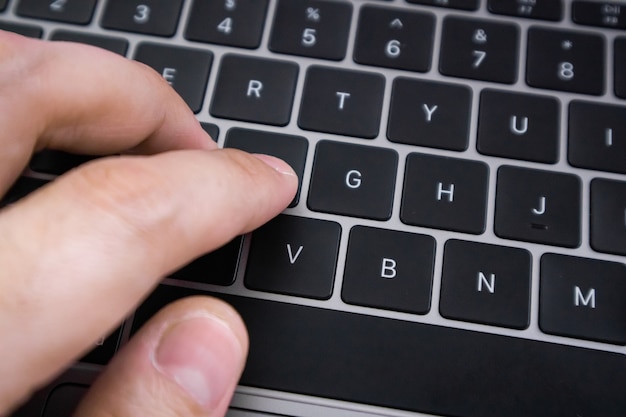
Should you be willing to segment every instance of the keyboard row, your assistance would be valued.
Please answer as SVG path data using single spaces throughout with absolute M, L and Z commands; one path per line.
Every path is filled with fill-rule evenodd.
M 604 94 L 606 89 L 605 73 L 607 62 L 604 36 L 587 32 L 531 27 L 528 32 L 526 83 L 533 87 L 598 95 Z M 517 81 L 520 56 L 520 29 L 516 24 L 454 16 L 443 18 L 439 70 L 443 75 L 511 84 Z M 421 72 L 431 70 L 436 19 L 433 13 L 378 6 L 361 6 L 355 46 L 354 60 L 358 63 Z M 353 10 L 352 4 L 343 1 L 313 0 L 302 2 L 280 0 L 277 6 L 268 47 L 273 52 L 339 61 L 345 58 Z M 197 1 L 193 3 L 185 33 L 187 40 L 247 48 L 257 48 L 261 42 L 269 0 L 258 1 L 230 0 L 213 2 Z M 183 0 L 147 5 L 145 1 L 108 0 L 101 23 L 104 28 L 162 36 L 173 36 L 177 28 Z M 16 9 L 19 15 L 82 24 L 89 23 L 97 1 L 23 0 Z M 614 58 L 614 94 L 626 99 L 626 38 L 618 38 L 612 47 Z
M 322 140 L 316 146 L 306 206 L 312 211 L 382 221 L 392 219 L 397 181 L 403 181 L 399 212 L 400 221 L 407 225 L 479 235 L 486 232 L 489 195 L 490 170 L 486 163 L 472 160 L 416 153 L 409 154 L 406 159 L 403 178 L 397 178 L 399 156 L 393 149 Z M 582 225 L 588 220 L 582 216 L 582 181 L 574 174 L 504 165 L 495 172 L 495 208 L 493 230 L 497 236 L 508 240 L 529 242 L 568 248 L 578 248 L 583 242 L 582 229 L 589 230 L 589 244 L 596 252 L 620 255 L 626 255 L 625 215 L 626 201 L 626 182 L 599 178 L 590 181 L 590 212 L 588 228 Z M 248 152 L 274 155 L 288 162 L 302 180 L 309 146 L 305 137 L 237 128 L 227 131 L 225 146 L 244 150 Z M 33 171 L 58 175 L 91 157 L 74 157 L 52 151 L 44 151 L 32 159 L 30 166 Z M 290 207 L 299 204 L 300 189 Z

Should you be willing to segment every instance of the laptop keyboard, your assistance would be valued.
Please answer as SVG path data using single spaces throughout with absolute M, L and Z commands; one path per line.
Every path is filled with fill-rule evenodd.
M 334 408 L 386 416 L 418 412 L 449 416 L 622 415 L 626 411 L 626 139 L 626 4 L 621 2 L 526 0 L 0 0 L 0 28 L 39 38 L 89 43 L 142 62 L 156 69 L 181 95 L 219 145 L 275 155 L 287 161 L 299 175 L 301 186 L 289 209 L 268 224 L 171 274 L 125 325 L 105 339 L 77 366 L 105 365 L 118 347 L 162 305 L 181 296 L 214 293 L 235 305 L 248 323 L 252 350 L 239 392 L 258 397 L 258 410 L 300 416 L 317 415 L 307 405 L 328 406 L 323 415 L 342 415 Z M 3 201 L 6 205 L 92 157 L 45 151 L 32 158 L 30 169 Z M 276 398 L 297 403 L 297 408 L 271 408 Z

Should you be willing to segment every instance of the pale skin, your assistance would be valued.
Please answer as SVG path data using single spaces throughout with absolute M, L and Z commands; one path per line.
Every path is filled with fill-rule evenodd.
M 0 376 L 0 416 L 8 415 L 36 390 L 48 382 L 93 346 L 96 340 L 114 328 L 171 271 L 270 220 L 291 202 L 297 187 L 297 177 L 285 162 L 266 156 L 255 156 L 233 150 L 218 150 L 183 101 L 157 73 L 143 65 L 88 46 L 31 40 L 0 31 L 0 194 L 4 194 L 23 169 L 34 151 L 47 148 L 90 154 L 125 154 L 88 163 L 0 212 Z M 126 344 L 96 382 L 77 410 L 76 416 L 224 416 L 246 359 L 248 340 L 244 324 L 233 308 L 214 298 L 198 297 L 182 300 L 163 309 Z

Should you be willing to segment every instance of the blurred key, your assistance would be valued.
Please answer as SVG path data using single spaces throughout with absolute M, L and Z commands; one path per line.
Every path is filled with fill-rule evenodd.
M 410 3 L 429 5 L 443 7 L 447 7 L 455 9 L 470 10 L 477 10 L 479 5 L 479 0 L 406 0 Z
M 626 98 L 626 37 L 616 38 L 614 45 L 614 84 L 615 82 L 614 90 L 616 95 L 622 98 Z
M 0 21 L 0 30 L 16 33 L 21 35 L 33 38 L 41 38 L 43 34 L 43 29 L 37 26 L 19 23 Z
M 488 0 L 487 7 L 491 13 L 535 19 L 554 21 L 560 21 L 563 17 L 563 0 L 534 0 L 530 1 L 510 0 Z
M 626 106 L 618 106 L 575 100 L 570 103 L 569 110 L 568 159 L 571 165 L 579 167 L 626 174 Z
M 183 0 L 108 0 L 101 23 L 104 28 L 169 37 L 174 35 L 177 27 Z
M 190 11 L 188 24 L 186 29 L 185 36 L 189 40 L 256 49 L 260 43 L 266 16 L 268 0 L 221 0 L 215 1 L 195 0 Z
M 17 5 L 16 13 L 21 16 L 85 25 L 91 21 L 96 5 L 97 0 L 21 0 Z
M 37 172 L 55 175 L 61 175 L 85 163 L 97 158 L 97 156 L 83 155 L 74 154 L 55 150 L 43 150 L 33 155 L 29 165 L 30 169 Z
M 609 253 L 626 256 L 626 182 L 597 178 L 591 180 L 591 195 L 590 242 L 593 249 L 600 252 Z
M 213 60 L 213 54 L 209 51 L 193 48 L 175 47 L 146 42 L 138 45 L 135 54 L 134 59 L 148 65 L 160 74 L 176 91 L 182 97 L 193 112 L 198 113 L 201 109 L 204 99 L 207 83 Z
M 118 54 L 122 56 L 125 56 L 128 49 L 128 41 L 124 38 L 104 36 L 60 30 L 56 30 L 49 39 L 56 41 L 60 41 L 77 42 L 102 48 Z

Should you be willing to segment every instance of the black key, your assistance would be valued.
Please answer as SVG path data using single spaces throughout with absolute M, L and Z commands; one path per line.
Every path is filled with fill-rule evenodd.
M 521 249 L 456 240 L 449 240 L 445 246 L 440 301 L 440 313 L 446 318 L 519 329 L 528 328 L 530 317 L 530 295 L 532 260 L 529 252 Z
M 250 352 L 241 380 L 242 385 L 432 414 L 471 417 L 499 416 L 516 417 L 538 416 L 553 417 L 582 415 L 597 416 L 620 416 L 626 408 L 626 359 L 622 353 L 613 353 L 503 336 L 284 303 L 226 295 L 219 295 L 237 309 L 245 321 L 250 337 Z M 133 328 L 137 328 L 162 307 L 171 301 L 199 293 L 190 289 L 160 286 L 137 311 Z
M 121 327 L 114 331 L 108 336 L 96 341 L 95 346 L 92 350 L 79 360 L 79 362 L 88 363 L 98 365 L 107 365 L 114 355 L 118 348 L 122 330 Z
M 508 166 L 501 166 L 498 171 L 495 216 L 495 232 L 499 237 L 567 247 L 579 247 L 581 240 L 581 180 L 575 175 Z
M 354 60 L 359 63 L 414 71 L 425 72 L 429 71 L 431 67 L 435 20 L 434 14 L 408 11 L 372 6 L 366 6 L 361 8 L 354 54 Z
M 374 138 L 378 135 L 380 124 L 385 81 L 383 75 L 357 71 L 337 69 L 318 66 L 311 66 L 307 71 L 298 124 L 302 129 L 360 137 L 370 139 Z
M 547 163 L 556 163 L 559 158 L 560 116 L 560 102 L 553 97 L 514 93 L 492 90 L 483 90 L 481 93 L 477 142 L 477 149 L 482 154 Z
M 531 27 L 528 32 L 528 42 L 526 72 L 526 80 L 529 86 L 549 89 L 576 92 L 594 95 L 601 95 L 604 91 L 604 75 L 605 69 L 604 39 L 599 35 L 568 31 Z
M 185 36 L 189 40 L 241 47 L 253 49 L 259 46 L 264 26 L 268 0 L 221 0 L 215 1 L 195 0 L 190 11 L 188 24 L 186 29 Z
M 16 33 L 21 35 L 33 38 L 42 38 L 43 34 L 43 30 L 41 27 L 19 23 L 0 21 L 0 30 Z
M 8 0 L 0 0 L 0 11 L 4 11 L 6 8 Z
M 16 13 L 21 16 L 78 24 L 85 25 L 91 21 L 96 5 L 97 0 L 21 0 L 16 9 Z
M 249 258 L 245 275 L 245 286 L 251 289 L 319 299 L 326 299 L 330 298 L 334 281 L 341 230 L 340 225 L 334 222 L 282 215 L 253 232 Z
M 478 20 L 452 16 L 444 18 L 440 62 L 440 72 L 446 75 L 511 84 L 517 80 L 519 37 L 519 28 L 512 24 L 498 23 L 494 21 Z
M 398 159 L 398 154 L 394 150 L 324 140 L 318 142 L 313 166 L 308 201 L 308 205 L 311 210 L 378 220 L 388 220 L 391 216 Z
M 622 2 L 609 2 L 605 1 L 601 2 L 591 1 L 574 0 L 572 3 L 572 19 L 576 24 L 621 29 L 626 29 L 626 8 Z
M 352 9 L 351 3 L 339 0 L 309 0 L 303 1 L 279 0 L 275 13 L 273 25 L 269 43 L 269 49 L 275 52 L 313 57 L 339 61 L 345 57 L 351 21 Z
M 56 41 L 61 41 L 76 42 L 99 47 L 105 49 L 123 56 L 125 56 L 127 52 L 129 44 L 127 40 L 123 38 L 95 35 L 91 34 L 74 32 L 62 30 L 57 30 L 51 35 L 50 39 Z
M 626 345 L 626 321 L 622 319 L 626 316 L 626 264 L 553 254 L 544 254 L 541 259 L 541 269 L 539 310 L 539 324 L 542 330 L 547 333 L 622 345 Z
M 76 408 L 87 392 L 90 387 L 83 385 L 67 384 L 63 384 L 54 388 L 47 399 L 43 413 L 43 417 L 52 417 L 69 416 L 73 415 Z
M 297 65 L 291 62 L 247 57 L 235 55 L 225 55 L 222 60 L 211 105 L 210 113 L 216 117 L 232 119 L 283 126 L 289 123 L 299 69 Z
M 30 169 L 37 172 L 55 175 L 61 175 L 85 163 L 98 158 L 97 156 L 83 155 L 73 154 L 61 151 L 51 150 L 43 150 L 33 155 L 29 164 Z
M 49 181 L 34 178 L 26 177 L 20 177 L 7 192 L 0 200 L 0 207 L 15 203 L 22 198 L 35 191 L 39 188 L 47 184 Z
M 108 0 L 101 23 L 104 28 L 110 29 L 141 33 L 169 37 L 175 34 L 182 6 L 183 0 Z
M 198 113 L 201 109 L 214 55 L 210 51 L 188 48 L 167 46 L 151 43 L 140 43 L 136 50 L 134 59 L 148 65 L 161 74 L 166 81 L 170 84 L 185 101 L 194 113 Z
M 387 136 L 391 141 L 401 143 L 460 151 L 466 150 L 468 146 L 472 97 L 472 90 L 466 86 L 442 83 L 400 77 L 394 79 Z
M 237 128 L 233 128 L 228 131 L 224 147 L 236 148 L 251 153 L 267 154 L 280 158 L 289 164 L 298 176 L 299 180 L 299 184 L 297 193 L 290 205 L 291 208 L 298 204 L 300 193 L 300 189 L 304 174 L 304 170 L 308 148 L 308 142 L 304 137 L 298 136 L 267 132 Z
M 551 21 L 560 21 L 563 16 L 563 0 L 534 0 L 530 1 L 522 0 L 488 0 L 487 7 L 491 13 Z
M 242 238 L 238 237 L 220 248 L 208 254 L 201 256 L 182 268 L 170 274 L 170 277 L 176 279 L 214 285 L 228 286 L 234 283 L 236 276 L 237 265 L 239 258 L 242 242 Z
M 430 236 L 359 226 L 351 229 L 343 281 L 342 298 L 346 303 L 426 315 L 430 309 L 435 249 L 435 240 Z
M 590 243 L 593 249 L 600 252 L 622 255 L 626 255 L 626 182 L 595 178 L 591 182 L 590 235 Z
M 481 162 L 445 157 L 422 154 L 412 153 L 407 158 L 400 215 L 401 221 L 407 224 L 477 234 L 483 233 L 485 229 L 489 169 L 487 165 Z
M 205 131 L 205 132 L 209 134 L 213 140 L 213 141 L 217 142 L 219 137 L 219 128 L 217 125 L 210 123 L 200 122 L 201 126 Z
M 621 98 L 626 98 L 626 37 L 615 38 L 614 51 L 614 82 L 615 86 L 614 89 L 617 96 Z
M 429 5 L 443 7 L 447 7 L 456 9 L 469 10 L 477 10 L 479 6 L 479 0 L 406 0 L 410 3 Z
M 579 101 L 572 101 L 569 108 L 568 159 L 571 165 L 579 167 L 626 174 L 626 131 L 626 107 L 608 105 Z

